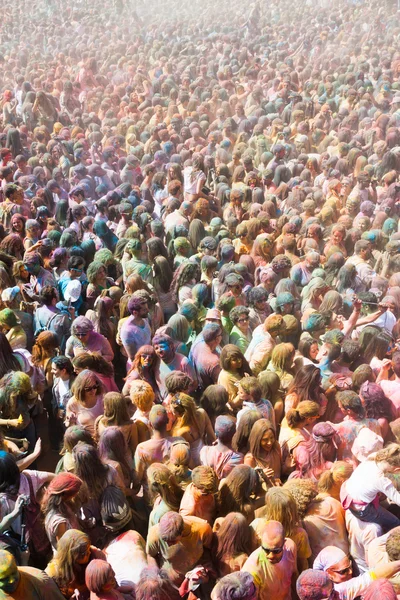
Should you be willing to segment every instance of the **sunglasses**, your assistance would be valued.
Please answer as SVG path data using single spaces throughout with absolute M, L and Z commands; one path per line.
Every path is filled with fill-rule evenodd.
M 349 565 L 349 566 L 343 569 L 339 570 L 333 570 L 331 571 L 339 575 L 344 575 L 348 573 L 348 572 L 352 570 L 352 565 Z
M 85 392 L 89 392 L 95 390 L 97 390 L 97 385 L 92 385 L 94 386 L 86 387 L 84 389 Z
M 249 317 L 243 317 L 245 318 L 238 319 L 239 324 L 240 323 L 244 323 L 249 321 Z
M 84 337 L 89 333 L 87 332 L 83 333 L 81 332 L 79 333 L 74 334 L 79 338 Z
M 263 546 L 262 547 L 262 548 L 266 554 L 271 554 L 276 555 L 280 554 L 283 550 L 283 546 L 279 548 L 270 549 Z

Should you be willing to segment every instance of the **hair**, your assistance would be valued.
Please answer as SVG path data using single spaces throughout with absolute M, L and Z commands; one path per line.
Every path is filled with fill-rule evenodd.
M 260 511 L 260 517 L 261 517 L 269 521 L 277 521 L 281 523 L 285 532 L 285 537 L 291 537 L 294 535 L 296 526 L 299 524 L 299 520 L 296 503 L 294 498 L 288 490 L 280 487 L 274 487 L 269 489 L 265 497 L 265 504 Z
M 85 574 L 85 583 L 89 591 L 95 594 L 101 595 L 104 587 L 115 575 L 113 568 L 106 560 L 94 559 L 87 566 Z
M 363 364 L 356 368 L 352 375 L 352 387 L 355 392 L 359 393 L 361 386 L 366 382 L 375 382 L 375 377 L 373 369 L 367 364 Z
M 83 352 L 72 359 L 72 363 L 74 367 L 78 369 L 82 369 L 92 371 L 103 375 L 107 377 L 114 377 L 114 372 L 113 365 L 104 359 L 102 355 L 96 352 L 91 353 Z
M 237 465 L 229 474 L 225 479 L 220 487 L 218 496 L 219 516 L 225 516 L 231 512 L 239 512 L 250 517 L 254 516 L 251 497 L 254 492 L 258 491 L 259 485 L 259 479 L 255 470 L 247 465 Z
M 166 376 L 165 381 L 165 386 L 169 394 L 173 395 L 182 392 L 187 392 L 190 388 L 192 384 L 192 381 L 190 377 L 181 371 L 173 371 Z
M 126 401 L 123 395 L 117 392 L 109 392 L 104 395 L 103 401 L 104 403 L 104 413 L 100 420 L 105 427 L 120 426 L 131 423 Z
M 149 345 L 145 345 L 140 347 L 137 351 L 134 358 L 132 365 L 125 379 L 126 382 L 131 372 L 137 372 L 141 380 L 142 376 L 141 356 L 145 354 L 151 355 L 153 359 L 151 364 L 150 369 L 153 370 L 157 363 L 158 359 L 153 346 Z
M 92 371 L 85 369 L 78 374 L 72 386 L 71 390 L 75 398 L 79 403 L 83 403 L 85 398 L 85 387 L 90 386 L 97 385 L 97 395 L 101 394 L 103 391 L 103 386 L 98 376 Z
M 239 348 L 233 344 L 228 344 L 223 347 L 220 356 L 220 362 L 222 369 L 226 371 L 230 371 L 231 367 L 230 366 L 232 359 L 239 359 L 242 361 L 242 365 L 238 371 L 238 373 L 243 379 L 247 373 L 247 375 L 252 375 L 252 372 L 248 363 L 248 362 Z
M 306 365 L 297 371 L 287 393 L 289 394 L 296 393 L 299 402 L 306 400 L 310 400 L 319 401 L 319 392 L 321 381 L 321 371 L 313 365 Z
M 257 410 L 249 410 L 244 413 L 237 426 L 237 429 L 232 441 L 232 446 L 235 451 L 245 454 L 249 451 L 249 440 L 252 429 L 254 425 L 258 420 L 262 419 L 262 414 Z
M 269 420 L 263 418 L 256 421 L 253 426 L 249 438 L 249 451 L 253 456 L 254 458 L 258 458 L 262 453 L 261 443 L 262 439 L 266 432 L 271 431 L 274 435 L 275 441 L 273 446 L 271 449 L 271 453 L 274 449 L 279 451 L 279 445 L 276 439 L 276 433 L 274 428 L 272 424 Z
M 11 371 L 19 371 L 21 367 L 19 362 L 14 353 L 11 347 L 9 342 L 4 333 L 0 332 L 0 378 Z
M 199 282 L 201 274 L 199 265 L 197 263 L 187 262 L 182 263 L 175 272 L 171 286 L 172 296 L 174 302 L 178 303 L 179 297 L 178 299 L 179 290 L 181 287 L 187 284 L 194 279 Z
M 189 322 L 182 314 L 176 313 L 169 318 L 168 325 L 171 331 L 171 336 L 175 342 L 180 342 L 186 344 L 189 338 L 190 330 Z
M 361 419 L 364 415 L 364 408 L 362 404 L 361 400 L 357 393 L 351 390 L 347 390 L 336 393 L 336 400 L 341 403 L 345 410 L 350 410 L 356 414 Z
M 123 432 L 116 426 L 109 426 L 104 429 L 99 438 L 98 447 L 99 455 L 102 461 L 105 462 L 109 460 L 118 462 L 121 467 L 124 477 L 127 481 L 131 481 L 131 467 L 128 460 L 128 446 Z
M 254 598 L 257 590 L 254 580 L 251 574 L 244 571 L 240 571 L 231 573 L 221 578 L 216 585 L 213 591 L 214 595 L 217 600 L 249 600 Z
M 62 455 L 68 452 L 72 452 L 73 448 L 80 442 L 85 443 L 83 444 L 88 445 L 95 446 L 95 442 L 91 434 L 88 430 L 83 427 L 76 425 L 72 425 L 65 431 L 63 441 L 63 447 L 61 451 Z
M 375 457 L 371 459 L 378 463 L 381 462 L 387 462 L 391 467 L 400 468 L 400 445 L 395 443 L 391 443 L 381 450 L 376 453 Z
M 20 472 L 16 460 L 12 454 L 4 451 L 0 451 L 0 493 L 10 494 L 14 496 L 18 494 L 20 483 Z
M 173 273 L 169 264 L 168 260 L 163 256 L 159 255 L 160 256 L 155 257 L 153 261 L 154 279 L 156 290 L 158 286 L 162 291 L 162 292 L 167 293 L 171 288 L 173 277 Z
M 242 388 L 244 392 L 250 395 L 254 401 L 256 403 L 260 401 L 262 397 L 262 391 L 261 386 L 259 382 L 256 377 L 243 377 L 239 382 L 240 387 Z
M 318 416 L 320 411 L 320 407 L 318 403 L 310 400 L 306 400 L 299 403 L 296 408 L 289 409 L 286 414 L 287 423 L 290 428 L 294 429 L 299 428 L 304 421 L 309 418 Z
M 58 338 L 56 334 L 50 331 L 42 331 L 36 339 L 36 342 L 32 349 L 32 363 L 36 366 L 44 366 L 44 361 L 49 358 L 53 356 L 54 351 L 59 347 L 59 342 Z
M 107 485 L 107 478 L 109 473 L 109 469 L 101 460 L 97 449 L 93 446 L 78 441 L 73 450 L 73 454 L 75 465 L 75 472 L 85 485 L 89 498 L 100 498 L 102 493 Z
M 381 600 L 382 598 L 385 600 L 397 600 L 396 592 L 393 586 L 388 579 L 377 579 L 371 583 L 364 591 L 362 595 L 363 600 Z M 398 544 L 399 541 L 397 532 L 393 532 L 394 541 Z M 399 546 L 397 546 L 397 552 L 395 551 L 392 556 L 398 556 L 398 550 Z M 386 550 L 389 556 L 389 553 L 386 546 Z M 389 560 L 393 560 L 391 556 Z
M 304 446 L 306 459 L 302 463 L 299 470 L 301 478 L 313 478 L 317 479 L 322 471 L 324 470 L 326 462 L 334 462 L 336 458 L 336 453 L 337 451 L 332 438 L 329 438 L 323 441 L 316 441 L 315 437 L 311 437 L 304 442 Z
M 139 581 L 135 587 L 135 596 L 136 600 L 181 600 L 181 597 L 177 588 L 172 583 L 168 575 L 167 571 L 153 567 L 147 567 L 142 570 Z
M 396 561 L 400 560 L 400 532 L 395 530 L 390 532 L 386 541 L 386 551 L 388 555 L 390 561 Z
M 385 331 L 380 331 L 368 344 L 365 350 L 364 357 L 365 361 L 368 363 L 373 359 L 371 358 L 376 357 L 380 360 L 382 360 L 386 357 L 388 350 L 388 346 L 393 343 L 393 338 L 391 334 Z
M 166 465 L 159 463 L 153 463 L 147 470 L 147 477 L 149 488 L 149 490 L 153 503 L 159 495 L 163 502 L 168 506 L 169 510 L 178 512 L 183 492 L 176 480 L 174 474 L 170 471 Z
M 306 337 L 306 338 L 300 340 L 299 344 L 298 345 L 298 349 L 301 355 L 316 364 L 317 364 L 317 361 L 312 359 L 310 356 L 310 351 L 312 346 L 316 344 L 318 345 L 318 341 L 317 340 L 310 337 Z
M 153 404 L 155 400 L 155 394 L 150 384 L 145 381 L 139 380 L 135 380 L 131 382 L 130 396 L 131 402 L 140 410 L 144 412 L 148 412 Z
M 184 393 L 177 393 L 172 400 L 171 405 L 174 410 L 182 419 L 181 425 L 191 427 L 191 428 L 195 427 L 198 433 L 200 434 L 201 430 L 198 420 L 197 411 L 197 407 L 195 402 L 193 398 Z
M 223 563 L 242 554 L 250 555 L 252 548 L 251 530 L 245 517 L 241 514 L 237 512 L 227 513 L 220 527 L 214 535 L 213 545 L 216 562 L 218 568 L 219 563 Z
M 90 540 L 88 536 L 81 531 L 75 529 L 67 530 L 58 542 L 57 547 L 57 556 L 56 560 L 57 568 L 57 573 L 53 577 L 55 581 L 60 588 L 65 587 L 72 583 L 74 580 L 81 584 L 84 582 L 84 565 L 79 565 L 76 561 L 85 555 L 90 544 Z
M 274 370 L 279 370 L 285 372 L 290 372 L 294 357 L 295 353 L 295 349 L 292 343 L 281 343 L 276 345 L 272 351 L 271 358 L 271 366 L 274 367 Z
M 392 403 L 378 384 L 366 381 L 361 386 L 360 391 L 360 395 L 362 399 L 365 411 L 366 418 L 375 419 L 384 418 L 390 421 L 393 419 L 394 413 Z
M 330 470 L 325 470 L 320 476 L 318 480 L 318 491 L 322 493 L 326 493 L 331 494 L 332 490 L 336 484 L 337 485 L 341 486 L 342 483 L 349 478 L 353 471 L 353 465 L 344 461 L 336 461 Z
M 288 491 L 292 496 L 296 502 L 298 515 L 299 519 L 303 519 L 307 512 L 309 506 L 318 494 L 316 483 L 310 479 L 297 479 L 293 478 L 288 480 L 283 486 L 283 489 Z

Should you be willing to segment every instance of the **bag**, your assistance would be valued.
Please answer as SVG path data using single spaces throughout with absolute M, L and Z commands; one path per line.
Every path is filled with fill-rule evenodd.
M 39 556 L 42 558 L 51 555 L 52 550 L 50 542 L 47 536 L 41 516 L 41 509 L 40 505 L 37 501 L 34 493 L 32 481 L 30 476 L 25 470 L 24 475 L 27 479 L 29 487 L 30 498 L 30 502 L 25 509 L 25 517 L 27 536 L 27 540 L 32 556 Z
M 56 313 L 51 316 L 50 317 L 47 322 L 45 326 L 39 327 L 35 332 L 34 334 L 35 340 L 39 334 L 46 331 L 51 331 L 52 333 L 56 333 L 50 329 L 51 324 L 56 317 L 59 316 L 59 313 Z

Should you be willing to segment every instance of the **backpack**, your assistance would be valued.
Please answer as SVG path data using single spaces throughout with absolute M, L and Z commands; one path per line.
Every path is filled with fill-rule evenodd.
M 45 331 L 50 331 L 54 333 L 55 333 L 51 328 L 51 324 L 59 314 L 60 313 L 56 313 L 52 315 L 51 315 L 47 322 L 44 326 L 40 327 L 35 331 L 34 335 L 35 339 L 37 338 L 39 334 Z

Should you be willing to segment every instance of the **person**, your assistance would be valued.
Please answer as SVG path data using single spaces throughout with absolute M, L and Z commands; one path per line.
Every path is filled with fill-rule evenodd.
M 103 388 L 101 383 L 97 376 L 92 372 L 88 370 L 83 370 L 76 378 L 71 389 L 73 395 L 68 401 L 66 408 L 65 423 L 67 427 L 77 424 L 87 428 L 89 432 L 93 435 L 95 430 L 95 420 L 104 412 L 103 393 Z
M 12 554 L 0 548 L 0 570 L 1 578 L 0 589 L 2 597 L 6 600 L 22 600 L 26 598 L 36 598 L 39 600 L 62 600 L 64 597 L 54 581 L 45 573 L 37 568 L 29 567 L 18 567 Z
M 227 600 L 225 599 L 236 597 L 237 600 L 255 600 L 258 596 L 258 590 L 251 574 L 243 571 L 235 572 L 226 575 L 219 580 L 213 590 L 211 596 L 211 600 Z
M 104 413 L 97 418 L 94 425 L 94 431 L 96 440 L 98 440 L 103 432 L 110 427 L 117 427 L 123 434 L 128 450 L 133 458 L 138 442 L 137 424 L 130 420 L 128 409 L 125 399 L 122 394 L 115 392 L 109 392 L 104 395 L 103 401 L 104 409 Z
M 94 331 L 93 323 L 85 317 L 79 316 L 74 321 L 71 327 L 71 335 L 66 342 L 65 355 L 71 359 L 73 358 L 82 352 L 98 352 L 106 360 L 110 362 L 114 359 L 114 353 L 108 340 L 102 335 Z
M 248 526 L 246 518 L 242 514 L 233 512 L 228 514 L 215 532 L 214 537 L 213 546 L 218 576 L 222 578 L 232 572 L 239 572 L 251 553 L 252 545 L 251 532 Z
M 205 325 L 202 334 L 203 340 L 194 345 L 191 350 L 189 355 L 189 359 L 195 368 L 198 382 L 201 389 L 205 389 L 210 385 L 217 383 L 219 375 L 221 369 L 219 356 L 217 350 L 222 340 L 222 328 L 216 323 L 210 323 Z
M 104 600 L 107 598 L 113 598 L 113 600 L 126 600 L 129 596 L 127 593 L 122 594 L 121 589 L 116 583 L 115 574 L 111 566 L 108 562 L 104 560 L 95 559 L 91 561 L 86 569 L 85 576 L 85 584 L 90 593 L 90 600 Z M 122 591 L 127 592 L 125 586 Z M 130 594 L 130 599 L 134 597 Z
M 80 529 L 80 524 L 75 512 L 77 497 L 81 488 L 82 482 L 77 476 L 71 473 L 60 473 L 51 481 L 45 492 L 42 502 L 42 510 L 45 520 L 45 526 L 47 535 L 52 545 L 53 551 L 56 552 L 58 542 L 66 532 L 71 529 Z
M 152 341 L 153 347 L 158 360 L 155 364 L 155 381 L 161 397 L 164 401 L 168 394 L 166 382 L 168 376 L 174 371 L 178 371 L 182 372 L 190 378 L 191 382 L 189 390 L 193 392 L 196 387 L 196 378 L 195 371 L 193 367 L 192 361 L 182 354 L 176 351 L 176 346 L 171 337 L 165 334 L 157 334 Z
M 179 507 L 182 496 L 182 490 L 179 486 L 174 476 L 167 466 L 159 463 L 152 463 L 146 473 L 148 485 L 150 505 L 153 507 L 149 517 L 149 525 L 150 527 L 158 523 L 164 514 L 170 511 L 178 512 Z
M 397 517 L 379 504 L 378 493 L 383 493 L 395 504 L 400 505 L 400 496 L 387 474 L 397 472 L 400 467 L 400 445 L 391 443 L 387 447 L 377 452 L 374 457 L 359 464 L 350 477 L 342 486 L 341 495 L 341 500 L 344 508 L 351 511 L 356 517 L 362 521 L 375 523 L 381 525 L 383 529 L 389 529 L 398 526 L 400 523 Z
M 157 560 L 160 566 L 165 569 L 171 582 L 179 586 L 183 581 L 187 572 L 200 564 L 209 562 L 207 554 L 211 550 L 212 542 L 212 530 L 209 524 L 203 520 L 195 517 L 183 517 L 179 514 L 172 512 L 167 512 L 161 519 L 159 523 L 150 528 L 147 539 L 146 551 L 149 556 Z
M 220 356 L 221 371 L 218 377 L 218 385 L 222 385 L 229 392 L 228 400 L 233 409 L 233 402 L 237 395 L 237 385 L 238 381 L 247 375 L 251 375 L 251 370 L 241 350 L 235 344 L 226 344 L 222 349 Z
M 128 371 L 131 367 L 137 351 L 142 346 L 150 344 L 151 340 L 151 330 L 147 319 L 149 312 L 149 306 L 145 299 L 132 296 L 128 303 L 128 309 L 131 316 L 126 320 L 121 329 L 120 337 L 128 358 L 127 365 Z
M 202 464 L 213 468 L 216 475 L 219 480 L 224 479 L 232 470 L 237 464 L 243 464 L 244 459 L 243 454 L 235 452 L 232 448 L 232 440 L 236 430 L 235 423 L 230 417 L 221 415 L 215 419 L 214 431 L 217 443 L 211 446 L 204 446 L 200 452 L 200 460 Z
M 275 430 L 271 422 L 266 419 L 260 419 L 254 423 L 249 436 L 249 451 L 244 458 L 244 464 L 256 469 L 261 469 L 269 485 L 274 485 L 279 484 L 281 473 L 281 463 L 282 459 L 280 446 L 276 439 Z
M 249 309 L 244 306 L 235 306 L 231 311 L 229 316 L 233 326 L 230 333 L 229 339 L 229 343 L 237 346 L 244 354 L 247 349 L 251 340 L 251 332 L 249 326 Z
M 243 565 L 242 570 L 250 573 L 253 577 L 258 589 L 258 598 L 261 600 L 269 598 L 272 594 L 274 598 L 283 599 L 292 598 L 291 590 L 297 576 L 297 560 L 296 547 L 293 541 L 285 537 L 284 529 L 281 523 L 272 520 L 267 522 L 264 528 L 262 536 L 262 545 L 252 553 Z
M 282 315 L 269 315 L 266 319 L 263 324 L 258 326 L 253 332 L 251 341 L 245 353 L 245 357 L 254 375 L 257 375 L 266 368 L 271 357 L 272 351 L 276 344 L 276 339 L 280 334 L 284 332 L 285 324 Z

